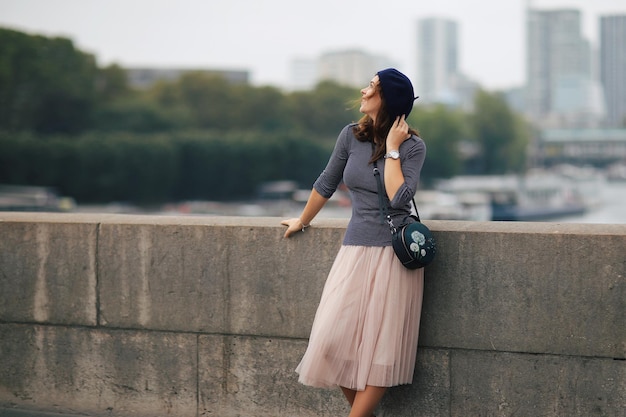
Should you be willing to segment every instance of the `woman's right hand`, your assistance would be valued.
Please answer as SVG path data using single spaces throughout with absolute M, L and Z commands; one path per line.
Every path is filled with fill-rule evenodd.
M 305 228 L 305 226 L 300 219 L 301 218 L 291 218 L 293 219 L 289 219 L 281 221 L 282 226 L 283 225 L 288 226 L 288 227 L 284 235 L 284 238 L 288 238 L 295 233 L 299 232 L 303 232 Z

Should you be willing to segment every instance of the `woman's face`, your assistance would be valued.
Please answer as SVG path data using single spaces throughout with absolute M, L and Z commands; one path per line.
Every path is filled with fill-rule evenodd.
M 359 111 L 369 116 L 374 120 L 380 109 L 382 104 L 381 96 L 379 90 L 379 79 L 378 75 L 375 75 L 370 82 L 369 85 L 361 90 L 362 97 Z

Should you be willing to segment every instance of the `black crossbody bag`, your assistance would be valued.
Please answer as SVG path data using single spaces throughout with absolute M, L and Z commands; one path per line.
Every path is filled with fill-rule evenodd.
M 422 268 L 430 264 L 433 260 L 436 254 L 436 242 L 432 233 L 423 223 L 421 223 L 414 198 L 412 200 L 416 215 L 409 215 L 406 223 L 397 227 L 394 224 L 388 211 L 387 206 L 384 202 L 382 181 L 380 177 L 380 173 L 375 160 L 373 172 L 377 181 L 379 205 L 382 221 L 388 223 L 392 237 L 392 245 L 395 253 L 403 265 L 409 269 L 417 269 Z

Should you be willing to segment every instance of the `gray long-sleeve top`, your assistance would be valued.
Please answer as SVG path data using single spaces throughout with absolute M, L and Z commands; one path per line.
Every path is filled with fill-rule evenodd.
M 352 214 L 343 241 L 343 245 L 374 246 L 391 246 L 391 234 L 387 223 L 381 221 L 376 178 L 373 173 L 373 164 L 369 163 L 372 153 L 371 142 L 359 142 L 353 134 L 354 124 L 350 124 L 342 129 L 326 167 L 312 186 L 323 197 L 330 198 L 342 180 L 349 190 L 352 203 Z M 399 226 L 410 213 L 411 207 L 411 200 L 418 186 L 420 173 L 426 154 L 426 146 L 422 139 L 414 135 L 402 143 L 399 150 L 402 170 L 405 180 L 391 202 L 384 191 L 384 203 L 390 205 L 389 212 L 395 225 Z M 385 161 L 382 157 L 377 163 L 384 189 L 384 171 Z

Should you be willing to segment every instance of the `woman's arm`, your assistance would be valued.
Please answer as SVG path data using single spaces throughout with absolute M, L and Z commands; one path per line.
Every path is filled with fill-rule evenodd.
M 391 158 L 387 158 L 385 162 L 384 173 L 384 179 L 385 187 L 389 200 L 391 201 L 405 181 L 404 175 L 401 168 L 401 162 L 400 158 L 396 159 Z M 411 137 L 409 133 L 409 127 L 405 120 L 405 115 L 397 118 L 396 119 L 391 128 L 386 139 L 386 148 L 387 152 L 394 150 L 399 151 L 401 144 L 407 139 Z
M 348 125 L 341 130 L 332 153 L 326 167 L 314 184 L 313 188 L 302 213 L 299 218 L 295 218 L 284 220 L 280 223 L 289 227 L 284 235 L 285 238 L 289 237 L 295 233 L 305 229 L 319 212 L 335 191 L 343 176 L 343 172 L 347 161 L 349 152 L 348 147 L 348 142 L 350 131 L 353 125 Z
M 294 218 L 282 221 L 281 224 L 288 226 L 288 228 L 284 235 L 285 239 L 297 232 L 304 231 L 305 228 L 309 226 L 311 222 L 328 200 L 328 199 L 319 194 L 315 189 L 312 189 L 311 193 L 303 210 L 299 218 Z

